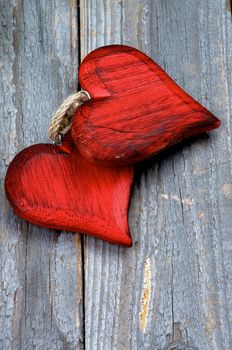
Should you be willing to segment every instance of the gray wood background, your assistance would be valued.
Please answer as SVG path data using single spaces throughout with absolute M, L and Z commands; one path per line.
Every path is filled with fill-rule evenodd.
M 156 350 L 232 350 L 232 156 L 231 141 L 232 77 L 232 18 L 230 1 L 222 0 L 79 0 L 0 0 L 0 95 L 1 195 L 0 200 L 1 220 L 0 243 L 1 264 L 0 273 L 0 350 L 65 349 L 108 350 L 112 349 L 125 350 L 149 349 Z M 134 244 L 131 249 L 114 246 L 96 239 L 75 234 L 42 229 L 16 217 L 5 198 L 3 187 L 5 172 L 10 161 L 19 150 L 33 143 L 48 141 L 47 130 L 51 116 L 63 99 L 77 87 L 76 71 L 81 58 L 96 47 L 113 43 L 122 43 L 139 48 L 155 59 L 184 89 L 222 120 L 222 125 L 219 130 L 183 143 L 138 167 L 130 208 L 130 223 Z

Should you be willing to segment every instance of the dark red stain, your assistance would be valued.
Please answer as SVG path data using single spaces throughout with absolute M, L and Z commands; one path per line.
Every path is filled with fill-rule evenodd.
M 5 188 L 7 196 L 16 214 L 33 223 L 49 228 L 85 233 L 110 242 L 126 246 L 131 246 L 132 242 L 129 231 L 127 216 L 132 182 L 134 173 L 132 166 L 126 166 L 115 169 L 111 167 L 97 166 L 91 163 L 83 157 L 72 143 L 71 139 L 67 135 L 62 147 L 45 144 L 39 144 L 28 147 L 18 154 L 11 163 L 8 169 L 5 181 Z
M 85 157 L 96 162 L 113 165 L 119 165 L 139 162 L 184 139 L 220 127 L 220 121 L 211 113 L 191 97 L 174 82 L 161 67 L 143 53 L 133 48 L 120 45 L 113 45 L 100 48 L 90 53 L 84 60 L 80 67 L 79 76 L 81 87 L 89 92 L 91 96 L 91 100 L 83 105 L 77 111 L 73 122 L 72 135 L 77 146 Z

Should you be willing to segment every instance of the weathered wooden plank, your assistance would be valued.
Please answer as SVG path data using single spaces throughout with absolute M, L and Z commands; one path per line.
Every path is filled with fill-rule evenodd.
M 119 248 L 91 238 L 86 238 L 84 250 L 85 272 L 85 349 L 221 349 L 232 349 L 231 329 L 232 315 L 231 251 L 232 243 L 231 233 L 232 185 L 231 130 L 230 115 L 232 99 L 231 80 L 232 49 L 230 44 L 232 33 L 230 8 L 227 2 L 219 0 L 208 0 L 200 2 L 136 0 L 116 1 L 88 0 L 81 3 L 81 48 L 83 56 L 93 49 L 104 44 L 123 43 L 137 47 L 150 55 L 189 93 L 222 119 L 223 124 L 220 130 L 181 145 L 139 167 L 130 210 L 130 222 L 134 243 L 131 249 Z
M 1 2 L 0 17 L 0 65 L 1 73 L 0 78 L 1 168 L 1 235 L 0 244 L 1 248 L 0 307 L 0 349 L 78 349 L 83 348 L 82 283 L 81 243 L 78 235 L 49 231 L 26 223 L 15 216 L 4 197 L 3 184 L 6 168 L 13 156 L 22 148 L 36 142 L 47 141 L 47 130 L 51 116 L 59 104 L 76 86 L 76 73 L 78 62 L 77 2 L 60 0 L 48 1 L 30 1 L 12 0 Z

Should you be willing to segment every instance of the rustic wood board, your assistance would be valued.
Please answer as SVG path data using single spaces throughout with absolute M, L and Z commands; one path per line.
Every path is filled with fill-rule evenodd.
M 231 12 L 229 3 L 222 0 L 188 1 L 168 1 L 136 0 L 112 1 L 88 0 L 81 3 L 81 49 L 82 57 L 95 48 L 105 44 L 122 43 L 134 46 L 150 55 L 190 94 L 223 120 L 222 127 L 217 131 L 181 145 L 139 167 L 131 201 L 130 220 L 134 242 L 133 249 L 118 248 L 92 238 L 86 238 L 84 248 L 85 294 L 85 349 L 190 349 L 219 350 L 232 348 L 232 306 L 231 302 L 232 286 L 231 280 L 232 266 L 232 214 L 231 132 L 230 117 L 232 98 L 231 84 L 232 42 Z
M 16 1 L 1 1 L 0 18 L 0 72 L 1 156 L 1 206 L 1 225 L 0 248 L 1 255 L 0 300 L 0 349 L 41 349 L 48 350 L 83 348 L 83 321 L 81 245 L 80 236 L 66 233 L 50 231 L 28 224 L 15 216 L 4 197 L 3 184 L 6 167 L 17 151 L 33 143 L 47 141 L 47 130 L 52 113 L 67 95 L 73 91 L 77 83 L 76 74 L 78 63 L 77 1 Z
M 228 350 L 232 349 L 232 279 L 232 241 L 231 237 L 232 217 L 232 167 L 230 114 L 232 101 L 231 80 L 232 48 L 231 1 L 222 0 L 188 1 L 116 0 L 90 0 L 80 1 L 81 48 L 78 48 L 78 14 L 76 1 L 34 1 L 10 0 L 2 2 L 0 12 L 0 79 L 1 187 L 2 193 L 0 201 L 1 221 L 0 252 L 1 256 L 0 293 L 0 349 L 86 349 L 90 350 L 113 349 L 169 349 Z M 203 136 L 178 146 L 138 167 L 130 211 L 130 224 L 135 245 L 130 249 L 120 248 L 92 238 L 85 238 L 82 246 L 80 236 L 41 229 L 15 217 L 4 195 L 3 184 L 6 167 L 17 151 L 35 142 L 47 141 L 47 129 L 51 115 L 58 105 L 75 87 L 79 51 L 83 57 L 93 49 L 102 45 L 120 43 L 136 46 L 151 56 L 188 92 L 222 120 L 222 127 L 208 136 Z

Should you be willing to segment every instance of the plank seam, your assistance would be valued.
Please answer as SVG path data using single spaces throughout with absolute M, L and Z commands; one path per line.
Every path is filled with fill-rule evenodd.
M 80 233 L 81 249 L 81 255 L 82 265 L 81 263 L 82 269 L 82 286 L 81 284 L 82 292 L 82 301 L 83 299 L 82 306 L 82 311 L 83 315 L 82 317 L 82 321 L 83 327 L 82 325 L 83 342 L 82 340 L 83 346 L 83 350 L 85 350 L 86 346 L 85 337 L 86 339 L 85 333 L 86 335 L 85 322 L 85 255 L 84 244 L 85 240 L 83 235 L 81 234 Z M 77 0 L 77 29 L 78 33 L 77 35 L 78 65 L 78 69 L 81 63 L 81 17 L 80 0 Z M 77 85 L 78 87 L 78 91 L 80 91 L 81 87 L 78 79 Z

